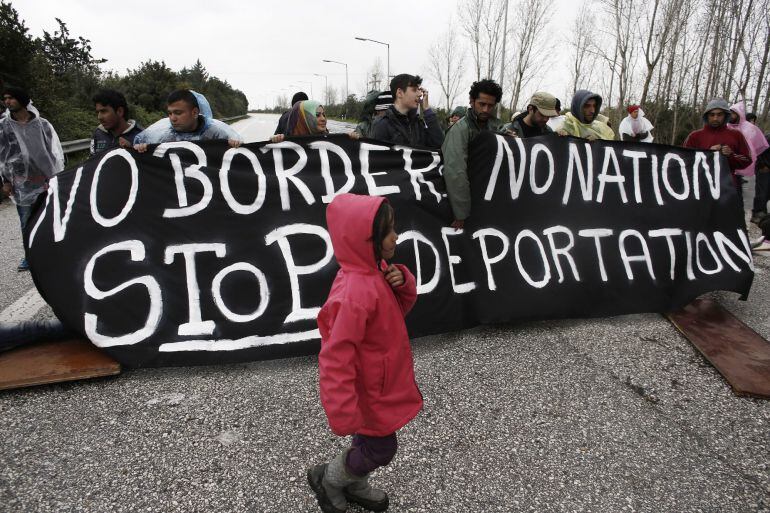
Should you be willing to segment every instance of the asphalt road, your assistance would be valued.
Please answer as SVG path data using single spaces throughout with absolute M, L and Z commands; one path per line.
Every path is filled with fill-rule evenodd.
M 399 452 L 391 465 L 375 474 L 372 481 L 390 492 L 392 512 L 575 512 L 770 512 L 770 401 L 737 397 L 713 367 L 659 314 L 587 320 L 566 320 L 492 326 L 414 340 L 416 376 L 425 398 L 425 410 L 399 433 Z M 335 455 L 348 442 L 329 433 L 318 396 L 315 356 L 223 366 L 132 370 L 112 378 L 0 392 L 0 512 L 189 512 L 318 512 L 304 475 L 307 467 Z M 21 247 L 15 208 L 7 203 L 0 204 L 0 311 L 5 311 L 32 288 L 28 273 L 16 273 Z M 719 293 L 712 296 L 766 338 L 770 338 L 770 256 L 757 256 L 755 283 L 748 301 L 740 302 L 734 294 Z M 33 316 L 51 316 L 45 305 Z

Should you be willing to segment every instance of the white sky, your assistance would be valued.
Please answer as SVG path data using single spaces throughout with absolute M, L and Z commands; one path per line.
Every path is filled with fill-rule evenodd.
M 245 3 L 232 0 L 204 1 L 199 0 L 108 2 L 101 0 L 11 0 L 34 37 L 57 29 L 55 17 L 64 20 L 73 36 L 91 39 L 94 57 L 108 59 L 102 68 L 122 73 L 146 60 L 163 60 L 173 71 L 192 65 L 198 57 L 211 74 L 225 80 L 246 94 L 251 108 L 272 105 L 276 96 L 304 90 L 318 98 L 322 97 L 324 79 L 313 74 L 326 74 L 330 84 L 345 92 L 345 66 L 321 62 L 326 59 L 348 63 L 350 93 L 362 95 L 367 72 L 379 56 L 384 69 L 387 61 L 386 46 L 354 40 L 356 35 L 390 43 L 390 73 L 417 73 L 424 77 L 433 104 L 438 104 L 441 96 L 439 86 L 428 75 L 427 50 L 453 18 L 457 31 L 457 0 L 429 0 L 392 3 L 401 14 L 408 5 L 409 17 L 396 20 L 387 14 L 388 3 L 344 0 L 289 0 Z M 528 95 L 537 88 L 548 90 L 569 104 L 564 92 L 568 81 L 568 69 L 557 63 L 548 74 L 525 90 Z M 550 32 L 558 42 L 573 20 L 579 2 L 575 0 L 554 0 L 553 20 Z M 472 81 L 468 72 L 467 79 L 455 104 L 464 104 L 463 98 Z M 565 44 L 557 43 L 556 59 L 564 59 L 569 52 Z M 471 68 L 471 55 L 467 51 L 467 67 Z

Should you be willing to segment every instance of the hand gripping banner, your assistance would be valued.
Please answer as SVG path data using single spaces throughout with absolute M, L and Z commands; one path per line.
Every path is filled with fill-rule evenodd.
M 524 140 L 483 133 L 471 144 L 468 165 L 473 210 L 461 231 L 448 227 L 453 218 L 445 191 L 439 153 L 338 136 L 293 139 L 278 143 L 256 143 L 232 149 L 224 142 L 162 144 L 143 154 L 116 148 L 54 177 L 29 224 L 25 240 L 35 283 L 58 317 L 128 367 L 223 363 L 312 353 L 319 348 L 315 317 L 326 296 L 337 269 L 325 223 L 325 206 L 341 192 L 386 196 L 394 207 L 399 238 L 395 261 L 406 264 L 417 277 L 419 298 L 407 321 L 411 336 L 445 332 L 485 323 L 532 319 L 599 316 L 673 310 L 705 292 L 722 289 L 747 295 L 753 278 L 753 263 L 726 160 L 714 152 L 701 152 L 661 145 L 597 142 L 552 136 Z

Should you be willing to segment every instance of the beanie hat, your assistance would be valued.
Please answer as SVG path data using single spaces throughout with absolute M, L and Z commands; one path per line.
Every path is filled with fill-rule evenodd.
M 391 91 L 382 91 L 377 97 L 375 104 L 375 111 L 380 111 L 387 110 L 393 103 L 393 99 Z
M 18 101 L 25 108 L 30 102 L 30 98 L 28 94 L 22 89 L 18 87 L 10 86 L 6 86 L 3 91 L 3 95 L 7 95 L 12 97 Z
M 627 110 L 628 114 L 631 114 L 636 111 L 640 109 L 640 106 L 638 105 L 631 105 L 627 107 Z

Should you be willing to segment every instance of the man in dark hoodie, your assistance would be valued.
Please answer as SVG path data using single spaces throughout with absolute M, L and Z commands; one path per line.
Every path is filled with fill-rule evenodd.
M 135 137 L 144 130 L 133 119 L 129 119 L 129 111 L 126 99 L 122 93 L 114 90 L 104 89 L 93 96 L 97 118 L 100 124 L 93 134 L 90 146 L 90 155 L 120 147 L 129 148 L 133 146 Z
M 750 149 L 743 135 L 740 131 L 729 128 L 727 124 L 730 118 L 730 106 L 726 100 L 717 98 L 712 100 L 708 103 L 703 115 L 704 127 L 689 134 L 683 144 L 684 147 L 696 149 L 718 151 L 727 157 L 733 181 L 737 191 L 738 202 L 743 215 L 744 207 L 742 191 L 742 180 L 734 173 L 738 170 L 748 167 L 752 162 Z M 741 218 L 745 228 L 745 220 L 742 214 Z
M 276 129 L 274 135 L 284 134 L 286 130 L 287 125 L 292 106 L 299 101 L 304 101 L 309 99 L 306 93 L 300 91 L 300 92 L 295 93 L 291 100 L 291 104 L 289 109 L 282 114 L 280 118 Z
M 556 131 L 561 135 L 569 135 L 590 140 L 595 140 L 599 139 L 608 140 L 614 140 L 615 135 L 612 129 L 605 123 L 598 119 L 602 104 L 602 97 L 587 90 L 577 90 L 573 97 L 571 111 L 565 115 L 563 126 Z
M 391 79 L 390 88 L 393 98 L 393 104 L 385 114 L 374 122 L 370 136 L 375 139 L 402 145 L 427 147 L 433 149 L 438 149 L 444 141 L 444 135 L 435 112 L 430 108 L 427 91 L 421 87 L 422 77 L 405 74 L 400 74 Z M 418 107 L 422 107 L 424 119 L 418 115 Z

